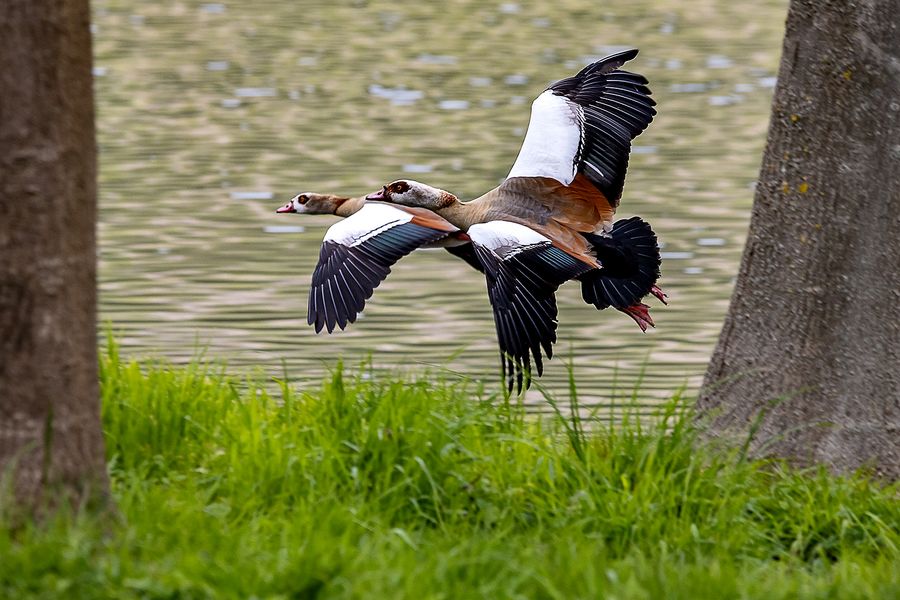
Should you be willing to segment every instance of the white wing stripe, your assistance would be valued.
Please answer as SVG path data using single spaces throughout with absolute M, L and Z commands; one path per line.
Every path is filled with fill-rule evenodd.
M 574 180 L 576 173 L 575 158 L 578 154 L 581 143 L 581 124 L 583 120 L 582 108 L 563 97 L 559 96 L 548 90 L 539 95 L 533 102 L 530 120 L 525 138 L 518 156 L 507 178 L 516 177 L 548 177 L 568 185 Z
M 352 218 L 343 220 L 330 227 L 326 233 L 323 241 L 330 241 L 350 247 L 358 245 L 386 230 L 394 226 L 408 222 L 414 217 L 410 213 L 383 203 L 373 202 L 368 202 Z
M 467 231 L 473 242 L 488 249 L 500 258 L 511 256 L 525 248 L 538 244 L 550 242 L 549 238 L 523 225 L 508 221 L 497 220 L 473 225 Z

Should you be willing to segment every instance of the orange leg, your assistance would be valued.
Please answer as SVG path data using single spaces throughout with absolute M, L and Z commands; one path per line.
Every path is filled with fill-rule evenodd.
M 649 306 L 643 303 L 639 303 L 626 308 L 616 308 L 633 319 L 641 329 L 642 331 L 646 331 L 650 327 L 655 327 L 655 324 L 649 313 Z

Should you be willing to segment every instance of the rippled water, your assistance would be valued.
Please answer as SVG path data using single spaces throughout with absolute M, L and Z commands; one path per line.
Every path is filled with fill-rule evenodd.
M 642 334 L 629 318 L 610 310 L 600 313 L 582 303 L 575 283 L 561 289 L 558 355 L 572 357 L 582 393 L 594 403 L 629 394 L 644 370 L 641 398 L 649 403 L 683 385 L 697 387 L 720 328 L 743 244 L 766 127 L 783 31 L 786 1 L 639 0 L 614 4 L 568 0 L 537 3 L 464 1 L 435 3 L 262 1 L 211 3 L 179 1 L 94 0 L 95 65 L 101 157 L 100 318 L 113 324 L 127 354 L 187 360 L 200 345 L 234 365 L 280 375 L 284 361 L 293 380 L 318 379 L 339 357 L 352 364 L 371 353 L 376 367 L 438 365 L 499 387 L 495 335 L 482 277 L 443 251 L 419 251 L 400 262 L 369 304 L 363 317 L 345 333 L 316 336 L 305 322 L 307 288 L 321 238 L 334 218 L 275 214 L 273 209 L 301 190 L 360 195 L 398 177 L 414 177 L 471 199 L 499 183 L 512 164 L 527 126 L 530 101 L 549 83 L 612 51 L 636 45 L 642 54 L 627 66 L 649 77 L 660 115 L 636 142 L 619 216 L 641 215 L 651 223 L 665 245 L 662 284 L 671 297 L 670 307 L 653 306 L 658 329 Z M 566 388 L 566 365 L 556 358 L 541 381 L 554 391 Z

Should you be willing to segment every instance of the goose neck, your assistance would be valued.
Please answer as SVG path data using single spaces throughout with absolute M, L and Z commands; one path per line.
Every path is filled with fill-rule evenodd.
M 460 202 L 458 199 L 454 198 L 444 206 L 436 210 L 435 212 L 452 224 L 461 229 L 466 230 L 474 223 L 472 209 L 473 207 L 466 203 Z
M 365 197 L 356 197 L 354 198 L 348 198 L 337 204 L 334 215 L 341 217 L 348 217 L 357 212 L 365 205 Z

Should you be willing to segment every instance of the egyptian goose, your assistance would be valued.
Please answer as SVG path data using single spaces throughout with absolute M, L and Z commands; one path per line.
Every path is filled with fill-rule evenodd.
M 481 271 L 466 234 L 429 210 L 367 201 L 363 196 L 355 198 L 307 192 L 296 195 L 288 203 L 277 209 L 276 213 L 329 214 L 348 218 L 330 227 L 324 237 L 317 266 L 314 270 L 308 304 L 308 324 L 314 325 L 317 334 L 324 328 L 330 334 L 336 326 L 342 329 L 354 322 L 377 286 L 388 276 L 392 264 L 418 247 L 444 247 Z
M 659 255 L 655 236 L 647 224 L 636 218 L 610 224 L 622 190 L 631 140 L 649 124 L 655 112 L 644 77 L 616 69 L 638 53 L 632 50 L 598 61 L 575 76 L 554 84 L 533 103 L 532 117 L 523 147 L 510 175 L 500 187 L 472 202 L 462 203 L 452 194 L 409 180 L 396 181 L 366 199 L 379 202 L 363 204 L 357 199 L 340 199 L 328 213 L 353 216 L 328 230 L 313 280 L 309 317 L 317 331 L 351 323 L 393 263 L 419 245 L 445 244 L 487 276 L 505 374 L 521 388 L 523 375 L 529 375 L 532 355 L 539 375 L 542 370 L 541 348 L 551 358 L 556 326 L 555 290 L 563 282 L 576 277 L 582 281 L 585 300 L 601 309 L 611 305 L 628 314 L 644 329 L 653 323 L 641 298 L 648 293 L 665 298 L 655 285 L 659 272 Z M 318 196 L 300 194 L 277 212 L 309 212 Z
M 310 192 L 305 192 L 296 195 L 284 205 L 276 209 L 276 213 L 290 213 L 324 215 L 333 215 L 341 217 L 349 217 L 362 209 L 366 202 L 365 196 L 357 197 L 350 197 Z M 427 244 L 423 247 L 443 247 L 450 253 L 466 262 L 478 271 L 483 273 L 483 268 L 475 256 L 474 249 L 461 232 L 448 236 L 449 239 L 431 244 Z M 373 227 L 379 225 L 373 222 Z
M 656 113 L 645 77 L 618 68 L 637 55 L 637 50 L 628 50 L 597 61 L 573 76 L 554 83 L 533 102 L 530 123 L 520 152 L 503 184 L 478 198 L 464 203 L 451 193 L 415 181 L 398 179 L 366 199 L 431 210 L 468 234 L 486 272 L 500 343 L 519 365 L 544 340 L 547 324 L 523 319 L 527 330 L 511 330 L 510 316 L 502 314 L 496 301 L 522 292 L 515 287 L 523 281 L 541 280 L 541 289 L 552 294 L 565 279 L 576 278 L 582 282 L 583 300 L 601 309 L 611 305 L 630 314 L 641 325 L 642 318 L 653 324 L 641 299 L 651 293 L 664 302 L 666 297 L 655 284 L 659 276 L 660 258 L 656 237 L 649 224 L 636 217 L 613 224 L 613 217 L 622 195 L 631 141 L 649 125 Z

